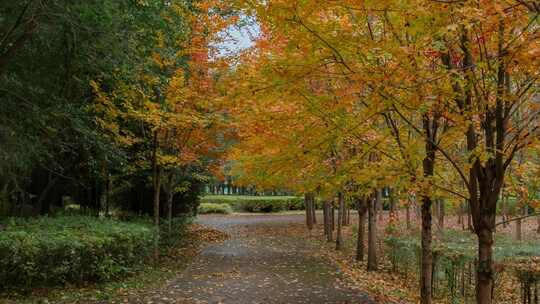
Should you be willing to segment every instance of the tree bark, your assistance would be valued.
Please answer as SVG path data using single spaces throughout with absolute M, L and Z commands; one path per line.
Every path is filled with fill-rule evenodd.
M 333 240 L 333 234 L 332 225 L 331 214 L 332 216 L 330 209 L 331 208 L 330 203 L 326 202 L 325 203 L 325 222 L 326 236 L 327 242 L 332 242 Z
M 172 191 L 173 185 L 169 185 L 171 186 L 167 194 L 167 206 L 168 216 L 167 214 L 168 222 L 168 229 L 169 233 L 172 233 L 172 220 L 173 208 L 173 204 L 174 192 Z
M 317 225 L 316 210 L 316 204 L 315 195 L 312 194 L 311 197 L 311 205 L 312 217 L 313 225 Z
M 375 271 L 378 269 L 377 248 L 377 202 L 381 200 L 381 191 L 377 190 L 374 198 L 370 200 L 368 212 L 368 256 L 367 271 Z
M 339 192 L 338 195 L 338 214 L 336 242 L 336 250 L 342 250 L 343 248 L 343 242 L 342 229 L 345 216 L 345 205 L 343 192 Z
M 343 210 L 341 218 L 342 226 L 346 226 L 347 224 L 347 208 L 344 197 L 343 199 L 342 197 L 343 205 Z M 339 202 L 338 207 L 341 208 L 341 203 L 340 204 Z M 343 197 L 343 194 L 342 195 Z
M 536 229 L 537 234 L 540 234 L 540 215 L 538 215 L 537 218 L 537 231 Z
M 432 303 L 432 268 L 433 260 L 431 247 L 432 237 L 432 222 L 431 209 L 432 201 L 428 195 L 422 195 L 422 220 L 421 243 L 421 276 L 420 280 L 421 286 L 420 285 L 421 293 L 421 304 L 428 304 Z
M 106 195 L 105 216 L 107 217 L 110 217 L 110 213 L 111 195 L 111 191 L 113 186 L 112 179 L 109 173 L 107 173 Z
M 358 224 L 357 238 L 356 259 L 358 261 L 363 261 L 364 257 L 365 246 L 364 244 L 365 226 L 367 207 L 365 202 L 361 199 L 357 199 L 356 206 L 357 204 L 358 216 L 359 219 Z
M 306 216 L 306 224 L 308 229 L 311 230 L 313 229 L 313 214 L 311 208 L 312 203 L 311 202 L 310 195 L 309 193 L 305 193 L 304 197 L 304 201 Z
M 493 261 L 492 262 L 493 250 L 493 233 L 488 229 L 484 229 L 477 231 L 478 241 L 478 260 L 477 275 L 476 298 L 478 304 L 492 304 L 492 296 L 494 280 Z
M 464 223 L 463 214 L 464 212 L 463 207 L 463 203 L 460 203 L 460 204 L 457 211 L 458 211 L 458 220 L 457 224 L 462 226 L 463 229 L 464 227 Z
M 432 216 L 431 212 L 432 202 L 429 191 L 425 191 L 421 195 L 422 204 L 421 209 L 422 220 L 421 239 L 421 265 L 420 284 L 421 304 L 432 304 L 432 281 L 433 261 L 431 244 L 432 242 Z M 423 160 L 423 177 L 429 179 L 434 175 L 436 150 L 435 142 L 437 137 L 438 118 L 424 114 L 423 119 L 423 125 L 425 145 L 425 156 Z
M 159 242 L 159 227 L 160 205 L 160 201 L 161 175 L 161 170 L 157 160 L 158 138 L 158 134 L 157 129 L 154 133 L 154 143 L 152 156 L 153 168 L 153 180 L 154 196 L 153 200 L 154 214 L 154 225 L 156 230 L 157 236 L 155 239 L 154 248 L 154 260 L 157 264 L 159 257 L 159 250 L 158 246 Z
M 335 208 L 334 203 L 333 201 L 330 205 L 330 213 L 331 231 L 333 232 L 335 229 Z
M 323 224 L 324 236 L 327 237 L 328 235 L 328 221 L 329 221 L 328 217 L 327 202 L 323 202 L 323 207 L 322 205 L 323 211 Z
M 474 231 L 474 229 L 472 225 L 472 216 L 471 212 L 470 203 L 468 200 L 466 204 L 467 208 L 467 226 L 468 230 L 473 231 Z

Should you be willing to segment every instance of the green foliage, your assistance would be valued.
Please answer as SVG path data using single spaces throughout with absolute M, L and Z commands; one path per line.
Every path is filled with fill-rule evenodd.
M 4 282 L 3 287 L 35 287 L 41 285 L 65 284 L 69 282 L 104 281 L 128 274 L 144 263 L 147 256 L 151 253 L 156 235 L 155 231 L 150 226 L 140 222 L 125 223 L 107 219 L 101 219 L 93 217 L 73 216 L 52 218 L 46 217 L 26 220 L 10 218 L 4 221 L 4 230 L 0 231 L 0 281 Z
M 203 214 L 213 214 L 211 213 L 220 214 L 229 214 L 233 211 L 231 207 L 228 203 L 223 203 L 219 204 L 215 203 L 203 203 L 199 205 L 198 213 Z
M 283 211 L 288 210 L 300 210 L 304 209 L 304 201 L 303 197 L 289 196 L 245 196 L 212 195 L 208 196 L 201 197 L 201 203 L 224 204 L 229 204 L 235 211 L 250 212 L 262 212 L 266 213 Z
M 186 229 L 188 225 L 192 223 L 192 217 L 184 216 L 179 217 L 172 218 L 171 229 L 169 231 L 169 225 L 168 221 L 164 220 L 160 221 L 160 235 L 159 240 L 160 244 L 160 248 L 165 251 L 169 249 L 177 246 L 184 242 L 186 238 Z M 148 217 L 148 226 L 152 223 Z

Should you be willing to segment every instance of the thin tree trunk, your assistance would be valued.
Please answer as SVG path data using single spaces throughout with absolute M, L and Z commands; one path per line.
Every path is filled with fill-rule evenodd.
M 406 226 L 407 230 L 410 230 L 411 228 L 411 224 L 410 203 L 408 202 L 406 206 Z
M 323 207 L 322 205 L 323 211 L 323 222 L 324 236 L 327 237 L 328 237 L 329 226 L 328 209 L 327 202 L 323 202 Z
M 537 234 L 540 234 L 540 215 L 538 216 L 537 217 L 537 231 L 536 229 Z
M 342 232 L 343 220 L 345 216 L 345 205 L 343 192 L 339 192 L 338 195 L 338 218 L 337 225 L 336 246 L 336 250 L 342 250 L 343 248 L 343 239 Z
M 358 226 L 357 245 L 356 252 L 356 260 L 359 261 L 363 261 L 364 257 L 365 246 L 364 245 L 365 226 L 367 207 L 366 209 L 365 202 L 361 199 L 357 199 L 357 204 L 358 216 L 359 217 Z
M 331 227 L 332 233 L 335 229 L 335 209 L 334 202 L 332 202 L 330 206 L 330 211 L 331 223 Z
M 463 203 L 460 203 L 460 204 L 457 210 L 458 214 L 458 226 L 461 225 L 463 229 L 464 225 L 463 213 Z
M 168 229 L 169 233 L 172 233 L 172 224 L 173 204 L 173 200 L 174 194 L 172 190 L 173 189 L 173 185 L 169 185 L 170 188 L 167 190 L 169 190 L 167 194 L 167 206 L 168 216 L 167 214 L 168 222 Z
M 421 293 L 421 304 L 428 304 L 432 302 L 432 268 L 433 260 L 431 247 L 432 237 L 432 222 L 431 207 L 432 203 L 431 198 L 427 195 L 422 195 L 422 220 L 421 243 L 422 248 L 421 251 L 421 276 L 420 280 L 421 286 L 420 285 Z
M 347 208 L 346 203 L 344 198 L 342 198 L 343 202 L 343 212 L 341 218 L 342 226 L 346 226 L 347 224 Z M 340 208 L 340 206 L 338 203 L 338 207 Z
M 438 224 L 440 230 L 442 231 L 444 230 L 445 214 L 445 204 L 443 199 L 439 199 L 438 202 Z
M 421 265 L 420 284 L 421 304 L 432 304 L 432 286 L 433 264 L 432 247 L 431 249 L 432 237 L 432 201 L 429 193 L 422 193 L 421 198 L 422 202 L 421 211 L 422 216 L 421 243 Z M 428 115 L 424 114 L 423 121 L 423 129 L 425 133 L 425 146 L 426 154 L 423 160 L 423 177 L 430 178 L 434 175 L 436 150 L 435 144 L 437 135 L 438 121 L 436 118 L 431 119 Z
M 105 216 L 108 217 L 110 216 L 110 212 L 111 194 L 112 184 L 112 180 L 109 174 L 107 174 L 106 194 Z
M 377 211 L 379 216 L 379 220 L 381 223 L 384 219 L 383 214 L 383 202 L 382 197 L 381 195 L 381 199 L 377 200 Z M 382 196 L 382 193 L 381 194 Z
M 521 215 L 518 214 L 518 219 L 514 222 L 516 223 L 515 232 L 515 237 L 517 241 L 522 241 L 522 221 L 521 216 L 522 215 L 526 215 L 525 212 L 525 207 L 521 207 L 520 210 Z
M 311 202 L 310 195 L 309 193 L 305 193 L 304 197 L 304 201 L 306 216 L 306 224 L 308 229 L 311 230 L 313 229 L 313 214 L 311 208 Z
M 312 217 L 313 225 L 317 225 L 316 210 L 316 202 L 315 197 L 312 193 L 311 198 L 311 205 Z
M 154 248 L 154 262 L 157 263 L 159 258 L 159 228 L 160 204 L 159 197 L 160 199 L 161 177 L 161 170 L 157 160 L 158 138 L 158 134 L 157 129 L 154 133 L 154 143 L 152 159 L 153 163 L 153 173 L 154 195 L 153 201 L 154 209 L 154 224 L 156 231 L 157 235 L 155 239 Z
M 377 252 L 377 201 L 381 201 L 381 191 L 377 189 L 374 199 L 370 200 L 368 212 L 368 256 L 367 271 L 375 271 L 378 269 Z
M 325 203 L 325 221 L 326 233 L 326 237 L 328 242 L 332 242 L 333 240 L 333 235 L 332 224 L 331 215 L 332 217 L 331 211 L 331 207 L 330 203 L 326 202 Z
M 474 229 L 472 225 L 472 217 L 470 205 L 470 202 L 467 201 L 466 205 L 467 207 L 467 224 L 468 230 L 473 231 L 474 231 Z

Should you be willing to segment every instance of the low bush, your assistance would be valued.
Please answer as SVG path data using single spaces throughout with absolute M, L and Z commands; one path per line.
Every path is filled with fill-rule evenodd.
M 213 195 L 209 196 L 201 197 L 201 205 L 209 203 L 212 204 L 229 204 L 235 211 L 248 212 L 276 212 L 288 210 L 301 210 L 305 209 L 303 197 L 289 196 L 246 196 L 224 195 Z
M 156 235 L 155 231 L 151 226 L 141 222 L 124 223 L 109 219 L 101 219 L 93 217 L 77 216 L 64 216 L 52 218 L 45 217 L 34 219 L 16 219 L 12 218 L 4 220 L 0 232 L 0 283 L 0 288 L 16 287 L 31 287 L 90 281 L 105 281 L 134 271 L 143 263 L 152 251 Z
M 229 214 L 233 211 L 231 206 L 227 203 L 202 203 L 199 205 L 198 212 L 201 214 Z
M 249 212 L 261 212 L 266 213 L 283 211 L 287 209 L 288 201 L 286 200 L 266 199 L 262 198 L 260 199 L 239 200 L 235 205 L 235 208 L 240 211 Z

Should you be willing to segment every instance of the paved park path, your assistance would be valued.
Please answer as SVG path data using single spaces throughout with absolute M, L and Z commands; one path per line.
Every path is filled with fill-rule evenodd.
M 328 261 L 311 254 L 313 244 L 304 237 L 298 237 L 303 234 L 290 232 L 303 230 L 303 216 L 299 214 L 288 214 L 284 215 L 218 215 L 200 216 L 197 220 L 200 224 L 224 231 L 230 235 L 229 239 L 221 243 L 207 245 L 180 276 L 168 282 L 166 286 L 141 299 L 141 303 L 202 303 L 245 304 L 270 303 L 290 304 L 301 303 L 313 304 L 324 303 L 364 303 L 374 303 L 363 293 L 351 287 L 341 276 L 339 270 Z

